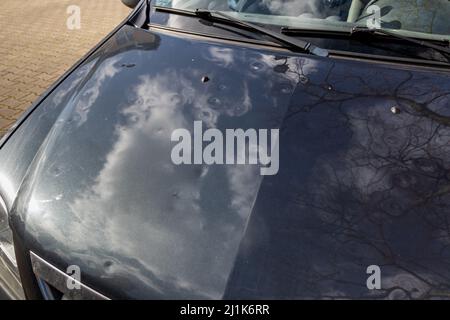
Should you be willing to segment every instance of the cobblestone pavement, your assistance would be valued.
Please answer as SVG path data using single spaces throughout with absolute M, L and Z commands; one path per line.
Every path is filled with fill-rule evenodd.
M 25 1 L 13 0 L 0 0 L 0 138 L 30 104 L 82 56 L 94 46 L 128 15 L 129 9 L 122 4 L 120 0 L 29 0 Z M 70 30 L 67 26 L 67 20 L 73 12 L 66 11 L 72 4 L 80 7 L 81 26 L 79 30 Z

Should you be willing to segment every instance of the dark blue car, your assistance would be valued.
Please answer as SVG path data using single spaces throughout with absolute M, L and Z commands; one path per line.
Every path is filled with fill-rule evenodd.
M 54 299 L 450 299 L 450 2 L 446 0 L 411 1 L 407 0 L 185 0 L 123 1 L 135 8 L 128 18 L 52 86 L 22 117 L 0 141 L 0 288 L 9 298 Z

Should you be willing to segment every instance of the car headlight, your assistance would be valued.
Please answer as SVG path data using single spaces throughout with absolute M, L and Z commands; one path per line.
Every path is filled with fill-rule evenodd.
M 0 291 L 4 291 L 7 296 L 12 299 L 24 299 L 24 295 L 17 266 L 14 250 L 12 232 L 9 226 L 6 206 L 1 197 L 0 198 Z

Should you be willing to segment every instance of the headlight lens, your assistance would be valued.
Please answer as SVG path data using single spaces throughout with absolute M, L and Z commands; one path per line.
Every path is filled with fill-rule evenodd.
M 9 226 L 6 206 L 0 196 L 0 288 L 12 299 L 24 299 L 24 295 L 20 280 L 14 250 L 12 233 Z

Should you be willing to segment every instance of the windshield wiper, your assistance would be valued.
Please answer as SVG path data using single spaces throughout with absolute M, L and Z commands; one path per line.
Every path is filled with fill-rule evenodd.
M 249 29 L 251 29 L 260 33 L 268 36 L 285 44 L 286 45 L 295 47 L 300 49 L 308 53 L 319 56 L 327 57 L 329 54 L 327 50 L 319 47 L 315 46 L 309 42 L 303 40 L 291 38 L 282 34 L 249 22 L 244 21 L 233 17 L 227 14 L 221 12 L 198 9 L 195 12 L 195 14 L 205 20 L 213 21 L 220 21 L 215 17 L 218 16 L 224 18 L 229 22 L 232 22 L 235 27 L 239 25 Z
M 349 32 L 345 31 L 340 31 L 328 30 L 304 29 L 285 27 L 281 28 L 281 33 L 291 35 L 306 35 L 310 36 L 313 35 L 317 35 L 337 37 L 351 37 L 356 36 L 360 34 L 368 34 L 374 36 L 383 35 L 391 38 L 408 42 L 413 43 L 417 45 L 435 50 L 445 54 L 450 54 L 450 47 L 446 46 L 450 42 L 443 40 L 439 41 L 445 44 L 441 46 L 424 40 L 420 40 L 402 35 L 382 29 L 370 29 L 366 27 L 357 26 L 352 28 Z
M 290 37 L 255 24 L 238 19 L 222 12 L 199 9 L 193 11 L 176 9 L 164 7 L 155 7 L 156 10 L 179 14 L 192 15 L 196 16 L 204 20 L 211 22 L 226 23 L 238 28 L 248 29 L 270 37 L 287 46 L 293 48 L 300 49 L 305 52 L 318 56 L 327 57 L 329 54 L 327 50 L 316 46 L 306 41 Z
M 374 34 L 379 33 L 387 36 L 405 41 L 436 50 L 443 53 L 450 54 L 450 47 L 441 46 L 426 41 L 413 38 L 397 34 L 398 33 L 391 32 L 384 29 L 371 29 L 366 27 L 356 26 L 350 31 L 350 35 L 359 34 L 357 33 Z

